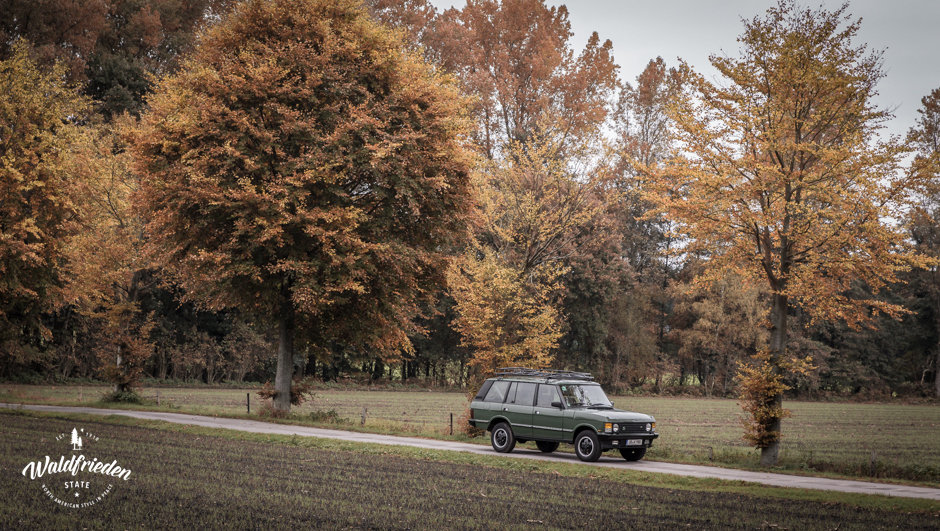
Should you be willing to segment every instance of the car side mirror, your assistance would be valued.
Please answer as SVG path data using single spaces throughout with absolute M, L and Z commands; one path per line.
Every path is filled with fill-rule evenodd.
M 557 408 L 560 409 L 562 408 L 562 403 L 558 401 L 555 401 L 551 403 L 551 407 Z

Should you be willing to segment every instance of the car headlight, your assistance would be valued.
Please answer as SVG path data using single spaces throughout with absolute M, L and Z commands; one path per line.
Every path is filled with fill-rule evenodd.
M 613 424 L 613 432 L 616 433 L 619 431 L 619 427 L 618 424 Z
M 652 428 L 652 425 L 649 423 L 647 423 L 645 427 L 647 432 L 650 432 Z
M 612 431 L 612 424 L 610 423 L 605 423 L 604 428 L 605 433 L 611 433 Z

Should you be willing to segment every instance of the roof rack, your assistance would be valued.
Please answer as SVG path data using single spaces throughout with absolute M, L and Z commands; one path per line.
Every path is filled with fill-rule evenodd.
M 505 367 L 496 369 L 496 377 L 511 376 L 518 376 L 533 377 L 560 380 L 561 379 L 592 381 L 594 380 L 593 376 L 589 373 L 560 370 L 542 370 L 519 367 Z

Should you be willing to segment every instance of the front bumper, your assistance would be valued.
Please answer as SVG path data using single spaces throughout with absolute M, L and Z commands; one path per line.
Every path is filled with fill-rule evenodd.
M 626 448 L 648 448 L 652 446 L 654 440 L 659 437 L 659 433 L 655 433 L 616 434 L 598 433 L 598 439 L 603 450 Z M 635 443 L 640 440 L 640 444 Z

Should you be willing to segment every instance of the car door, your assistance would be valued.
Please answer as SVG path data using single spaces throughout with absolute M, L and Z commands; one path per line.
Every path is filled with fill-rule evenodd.
M 532 426 L 532 437 L 536 439 L 551 440 L 565 440 L 565 434 L 563 430 L 563 419 L 564 411 L 559 407 L 553 407 L 552 403 L 560 403 L 561 399 L 556 385 L 548 384 L 538 384 L 536 403 L 533 409 Z
M 477 427 L 488 429 L 487 426 L 494 415 L 501 414 L 510 388 L 510 382 L 506 381 L 496 381 L 492 383 L 484 397 L 482 404 L 477 404 L 481 407 L 474 411 L 474 415 L 478 422 Z
M 513 382 L 512 386 L 509 390 L 508 398 L 503 406 L 504 414 L 510 421 L 512 426 L 513 432 L 517 439 L 529 439 L 532 435 L 532 427 L 533 407 L 536 391 L 536 384 L 529 382 Z

